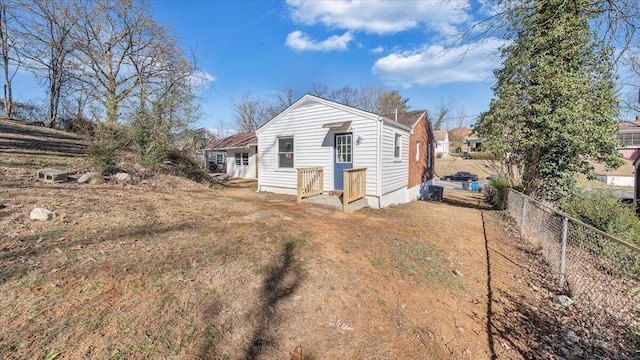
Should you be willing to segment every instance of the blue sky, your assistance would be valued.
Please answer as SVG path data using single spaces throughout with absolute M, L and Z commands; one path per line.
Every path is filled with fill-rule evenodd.
M 312 83 L 325 84 L 330 91 L 346 85 L 356 88 L 367 85 L 380 85 L 399 90 L 402 96 L 408 98 L 412 110 L 425 109 L 433 113 L 443 104 L 453 110 L 446 126 L 455 128 L 461 115 L 466 126 L 472 124 L 479 113 L 487 110 L 492 97 L 493 69 L 501 65 L 498 49 L 503 43 L 493 31 L 473 26 L 495 12 L 484 0 L 413 0 L 409 1 L 337 0 L 228 1 L 216 0 L 147 0 L 155 20 L 170 29 L 187 54 L 194 53 L 200 71 L 212 81 L 199 92 L 203 116 L 194 126 L 222 130 L 224 135 L 233 130 L 234 104 L 247 95 L 267 100 L 275 98 L 283 89 L 290 88 L 303 93 L 310 90 Z M 45 103 L 44 87 L 22 69 L 13 81 L 15 100 Z M 636 78 L 619 70 L 622 79 Z M 622 119 L 632 119 L 636 114 L 623 114 Z M 472 28 L 466 37 L 460 35 Z
M 492 68 L 498 64 L 497 55 L 498 39 L 489 39 L 461 56 L 474 39 L 461 44 L 455 43 L 460 31 L 465 30 L 485 13 L 478 3 L 457 0 L 443 1 L 295 1 L 186 1 L 150 0 L 149 4 L 157 22 L 171 28 L 185 50 L 195 54 L 199 68 L 214 80 L 209 88 L 202 91 L 203 118 L 198 125 L 206 127 L 232 129 L 233 103 L 246 95 L 269 99 L 287 87 L 303 92 L 310 89 L 312 83 L 323 83 L 331 90 L 347 85 L 354 87 L 375 84 L 399 90 L 402 95 L 409 98 L 411 109 L 424 109 L 435 111 L 442 103 L 453 107 L 456 114 L 464 113 L 466 122 L 472 122 L 474 116 L 487 109 L 491 98 Z

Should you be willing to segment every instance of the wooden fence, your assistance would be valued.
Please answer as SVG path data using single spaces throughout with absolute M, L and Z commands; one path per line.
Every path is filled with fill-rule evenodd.
M 349 203 L 365 197 L 366 191 L 366 168 L 354 168 L 350 169 L 344 170 L 343 175 L 344 186 L 343 193 L 343 212 L 349 212 Z
M 310 196 L 322 194 L 324 191 L 323 185 L 324 181 L 323 167 L 310 167 L 308 168 L 297 168 L 297 201 L 301 202 L 302 199 Z

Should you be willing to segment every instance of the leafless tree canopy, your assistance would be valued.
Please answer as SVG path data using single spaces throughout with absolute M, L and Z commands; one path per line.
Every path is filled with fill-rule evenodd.
M 366 111 L 384 115 L 392 113 L 396 110 L 403 112 L 408 110 L 408 98 L 403 98 L 397 90 L 389 90 L 379 85 L 366 85 L 356 88 L 346 85 L 340 88 L 330 91 L 326 85 L 319 83 L 313 83 L 307 93 Z M 303 96 L 303 92 L 290 88 L 285 88 L 273 99 L 260 98 L 246 94 L 241 100 L 234 102 L 234 126 L 237 131 L 254 131 L 268 121 L 290 106 Z
M 198 82 L 195 61 L 188 60 L 174 38 L 165 28 L 154 21 L 144 0 L 16 0 L 12 1 L 0 0 L 0 56 L 3 60 L 5 91 L 5 114 L 10 111 L 11 94 L 10 69 L 15 70 L 20 66 L 29 70 L 46 86 L 48 98 L 48 126 L 55 126 L 61 113 L 66 117 L 73 116 L 81 118 L 92 117 L 96 120 L 104 120 L 111 125 L 122 123 L 140 110 L 150 110 L 159 115 L 193 117 L 197 112 L 194 107 L 194 92 Z

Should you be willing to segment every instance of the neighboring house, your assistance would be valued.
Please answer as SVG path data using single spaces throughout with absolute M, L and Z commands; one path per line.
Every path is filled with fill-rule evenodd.
M 466 137 L 463 142 L 466 146 L 466 150 L 464 150 L 468 153 L 473 152 L 479 152 L 484 151 L 482 144 L 483 143 L 483 139 L 476 137 Z
M 255 132 L 246 132 L 232 135 L 214 142 L 206 146 L 204 151 L 207 170 L 217 173 L 224 173 L 230 177 L 238 178 L 257 179 L 257 140 Z
M 320 167 L 323 171 L 323 191 L 343 190 L 343 170 L 351 168 L 366 168 L 366 201 L 371 208 L 379 208 L 396 203 L 405 203 L 413 200 L 421 185 L 425 188 L 431 181 L 430 172 L 418 167 L 411 171 L 411 162 L 432 164 L 432 137 L 419 137 L 424 132 L 429 132 L 431 128 L 420 124 L 428 124 L 424 112 L 408 116 L 406 123 L 307 94 L 257 130 L 258 146 L 258 190 L 295 195 L 297 191 L 297 168 Z M 418 177 L 414 172 L 420 172 L 420 184 L 410 188 Z M 414 145 L 415 149 L 414 158 L 409 157 Z M 404 119 L 402 114 L 398 114 L 398 120 Z
M 636 214 L 640 214 L 640 157 L 637 157 L 633 163 L 634 169 L 635 169 L 634 174 L 634 202 L 635 206 Z
M 616 135 L 617 138 L 622 141 L 624 145 L 618 148 L 618 152 L 626 159 L 631 160 L 637 159 L 640 154 L 640 114 L 634 122 L 619 122 L 619 129 Z
M 436 155 L 441 154 L 441 156 L 446 156 L 449 152 L 449 135 L 447 130 L 436 130 L 435 132 L 434 130 L 434 135 L 436 144 L 435 149 Z

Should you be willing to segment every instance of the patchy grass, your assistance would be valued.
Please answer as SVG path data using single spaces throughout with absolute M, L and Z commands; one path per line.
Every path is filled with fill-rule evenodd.
M 306 203 L 297 204 L 294 197 L 255 192 L 255 185 L 232 181 L 212 188 L 173 175 L 142 172 L 133 162 L 118 165 L 136 175 L 132 184 L 81 185 L 76 183 L 46 184 L 35 181 L 35 171 L 43 166 L 82 171 L 88 168 L 83 155 L 72 152 L 83 146 L 76 137 L 37 128 L 16 128 L 0 122 L 9 135 L 0 138 L 7 155 L 0 157 L 0 234 L 0 357 L 8 359 L 77 358 L 106 359 L 130 358 L 283 359 L 300 344 L 305 359 L 468 358 L 526 358 L 528 353 L 507 350 L 488 342 L 487 327 L 519 329 L 519 320 L 495 306 L 495 316 L 505 315 L 491 324 L 487 318 L 487 277 L 486 240 L 500 246 L 502 223 L 485 230 L 475 194 L 448 192 L 446 203 L 420 202 L 378 210 L 366 209 L 350 214 Z M 520 287 L 527 282 L 513 279 L 524 270 L 515 265 L 523 259 L 504 262 L 491 273 L 495 295 L 507 290 L 519 299 L 529 299 L 529 290 Z M 29 211 L 40 204 L 57 213 L 53 220 L 46 222 L 29 221 Z M 503 244 L 499 254 L 507 257 L 512 249 Z M 246 217 L 257 212 L 268 216 L 252 220 Z M 59 143 L 48 152 L 42 142 Z M 549 302 L 543 298 L 537 308 Z

